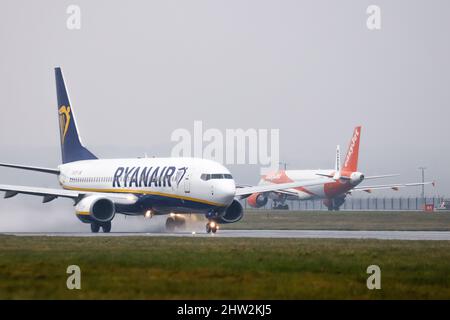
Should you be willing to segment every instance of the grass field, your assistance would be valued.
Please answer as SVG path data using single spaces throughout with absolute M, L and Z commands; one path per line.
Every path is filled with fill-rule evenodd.
M 382 299 L 431 298 L 450 299 L 450 242 L 418 241 L 336 240 L 301 239 L 238 239 L 216 238 L 122 237 L 93 237 L 85 238 L 0 236 L 0 299 L 64 299 L 114 299 L 118 298 L 133 299 L 296 299 Z M 66 287 L 66 267 L 73 264 L 80 266 L 82 273 L 81 284 L 83 289 L 70 291 Z M 382 289 L 370 291 L 366 287 L 366 268 L 373 264 L 379 265 L 382 273 L 381 281 Z
M 395 211 L 391 212 L 377 211 L 341 211 L 337 212 L 319 211 L 294 211 L 272 210 L 247 210 L 242 220 L 237 223 L 222 226 L 225 229 L 296 229 L 305 230 L 309 229 L 318 230 L 325 230 L 329 229 L 336 230 L 427 230 L 446 231 L 450 230 L 450 212 L 437 212 L 431 213 L 408 211 Z

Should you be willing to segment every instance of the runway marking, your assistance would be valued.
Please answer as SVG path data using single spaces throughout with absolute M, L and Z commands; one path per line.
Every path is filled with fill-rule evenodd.
M 368 239 L 391 240 L 431 240 L 450 241 L 450 231 L 353 231 L 331 230 L 220 230 L 215 234 L 208 234 L 205 232 L 194 234 L 190 232 L 160 233 L 140 233 L 112 232 L 108 234 L 102 233 L 95 234 L 91 233 L 68 233 L 64 232 L 38 233 L 1 233 L 4 235 L 27 236 L 69 237 L 138 237 L 142 236 L 147 237 L 162 237 L 166 236 L 173 237 L 208 237 L 231 238 L 308 238 L 335 239 Z

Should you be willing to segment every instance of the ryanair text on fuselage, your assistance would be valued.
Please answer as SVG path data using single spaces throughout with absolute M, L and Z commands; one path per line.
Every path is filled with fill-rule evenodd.
M 177 168 L 174 166 L 166 166 L 162 167 L 158 166 L 156 167 L 118 167 L 115 172 L 112 185 L 114 187 L 129 187 L 127 188 L 136 187 L 172 187 L 172 182 L 176 181 L 177 187 L 184 177 L 187 171 L 188 167 Z

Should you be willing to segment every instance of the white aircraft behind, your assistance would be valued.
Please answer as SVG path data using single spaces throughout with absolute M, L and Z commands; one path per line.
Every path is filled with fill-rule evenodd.
M 216 232 L 219 223 L 235 223 L 243 217 L 243 208 L 235 198 L 244 197 L 257 192 L 265 192 L 289 188 L 311 186 L 321 182 L 317 181 L 297 182 L 273 185 L 236 188 L 235 182 L 230 173 L 223 165 L 213 161 L 195 158 L 153 158 L 131 159 L 99 159 L 82 145 L 77 128 L 74 111 L 69 99 L 62 73 L 60 68 L 55 68 L 56 86 L 61 140 L 62 164 L 55 168 L 47 168 L 1 163 L 0 166 L 36 171 L 56 175 L 62 189 L 41 188 L 24 186 L 0 185 L 0 191 L 5 191 L 5 198 L 10 198 L 19 194 L 42 196 L 44 204 L 59 197 L 74 199 L 75 205 L 75 214 L 82 222 L 90 224 L 92 232 L 96 233 L 102 228 L 103 232 L 111 232 L 111 222 L 117 214 L 150 216 L 162 214 L 170 214 L 165 223 L 168 230 L 183 226 L 185 221 L 181 214 L 203 214 L 208 220 L 206 227 L 207 232 Z
M 260 193 L 256 193 L 248 197 L 247 202 L 251 207 L 258 208 L 265 206 L 270 198 L 274 204 L 274 209 L 288 209 L 287 200 L 312 200 L 321 199 L 328 210 L 339 210 L 340 206 L 345 202 L 346 197 L 354 192 L 361 191 L 369 193 L 375 190 L 388 189 L 396 191 L 400 188 L 427 185 L 432 183 L 434 187 L 434 182 L 400 183 L 393 184 L 373 185 L 359 186 L 365 180 L 384 178 L 398 176 L 395 174 L 371 176 L 367 176 L 358 170 L 359 144 L 360 144 L 361 126 L 357 126 L 354 130 L 343 165 L 341 165 L 340 150 L 338 145 L 336 152 L 336 160 L 334 169 L 322 170 L 281 170 L 269 174 L 261 178 L 259 185 L 270 185 L 282 183 L 291 183 L 295 181 L 309 182 L 316 181 L 318 176 L 326 178 L 322 184 L 318 184 L 308 187 L 298 187 L 282 190 Z

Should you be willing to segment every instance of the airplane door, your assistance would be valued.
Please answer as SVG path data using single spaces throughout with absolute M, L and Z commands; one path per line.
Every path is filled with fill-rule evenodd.
M 184 179 L 184 192 L 186 193 L 190 193 L 190 180 L 189 176 L 191 175 L 187 174 Z

